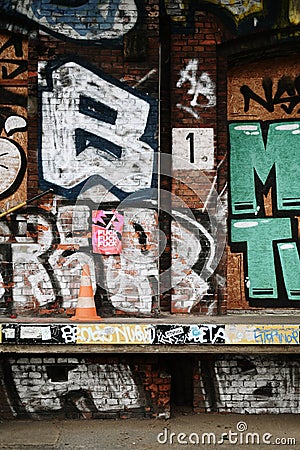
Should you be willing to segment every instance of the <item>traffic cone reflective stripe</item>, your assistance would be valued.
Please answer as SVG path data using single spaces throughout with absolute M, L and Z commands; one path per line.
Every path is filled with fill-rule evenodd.
M 75 315 L 70 320 L 85 321 L 90 321 L 101 320 L 101 317 L 97 315 L 94 299 L 93 290 L 92 286 L 89 266 L 85 263 L 82 269 L 81 282 L 79 292 L 77 306 Z

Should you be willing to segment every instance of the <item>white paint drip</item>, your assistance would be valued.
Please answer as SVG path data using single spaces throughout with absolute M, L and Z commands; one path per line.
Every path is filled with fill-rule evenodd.
M 200 115 L 191 108 L 183 105 L 179 103 L 178 102 L 176 106 L 180 109 L 181 109 L 191 114 L 194 118 L 199 119 L 200 119 Z
M 142 84 L 154 75 L 157 71 L 157 69 L 153 69 L 151 70 L 135 84 L 133 87 L 136 88 Z

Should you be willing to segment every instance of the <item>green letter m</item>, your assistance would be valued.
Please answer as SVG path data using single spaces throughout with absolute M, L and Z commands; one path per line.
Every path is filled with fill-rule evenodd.
M 258 206 L 256 197 L 255 180 L 254 173 L 256 173 L 264 185 L 271 170 L 275 164 L 276 181 L 277 209 L 284 211 L 300 209 L 300 185 L 299 181 L 300 169 L 300 122 L 292 122 L 272 123 L 269 127 L 266 148 L 264 144 L 261 129 L 259 122 L 237 122 L 229 125 L 230 143 L 230 186 L 232 214 L 249 214 L 258 212 Z

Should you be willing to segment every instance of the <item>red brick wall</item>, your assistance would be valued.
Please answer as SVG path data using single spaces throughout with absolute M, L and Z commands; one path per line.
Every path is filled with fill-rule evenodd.
M 209 170 L 193 168 L 193 164 L 186 170 L 179 169 L 180 164 L 173 171 L 173 193 L 184 201 L 187 207 L 191 209 L 194 214 L 200 213 L 210 195 L 212 188 L 217 196 L 223 189 L 226 182 L 226 171 L 225 173 L 227 144 L 226 135 L 226 117 L 224 113 L 226 97 L 226 74 L 225 59 L 219 57 L 217 48 L 222 41 L 226 29 L 216 16 L 206 12 L 196 11 L 193 32 L 189 30 L 185 33 L 173 33 L 171 43 L 171 84 L 172 112 L 171 125 L 173 129 L 179 128 L 196 129 L 213 129 L 213 161 Z M 188 287 L 183 281 L 173 289 L 172 312 L 189 312 L 185 300 L 194 296 L 195 300 L 191 308 L 194 312 L 202 314 L 223 314 L 226 309 L 225 269 L 226 261 L 224 258 L 220 267 L 210 277 L 200 276 L 201 280 L 194 280 Z M 218 231 L 220 242 L 225 238 L 224 220 Z M 198 264 L 205 266 L 208 255 L 200 254 L 198 260 Z M 210 85 L 216 100 L 212 99 L 206 89 Z M 213 217 L 222 223 L 222 213 L 218 211 L 215 215 L 220 217 Z M 217 235 L 212 238 L 214 248 L 218 248 Z M 219 200 L 223 203 L 226 215 L 226 202 L 224 194 Z M 193 275 L 193 268 L 186 272 Z M 208 218 L 202 217 L 203 224 Z M 203 286 L 203 291 L 199 288 L 199 284 Z M 196 146 L 195 153 L 199 150 Z M 192 294 L 196 289 L 196 295 Z

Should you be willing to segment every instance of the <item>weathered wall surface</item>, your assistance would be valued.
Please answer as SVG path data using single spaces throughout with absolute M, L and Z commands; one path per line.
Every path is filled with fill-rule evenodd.
M 0 194 L 1 210 L 11 206 L 26 199 L 27 189 L 27 110 L 28 86 L 28 39 L 15 36 L 9 33 L 0 32 L 0 48 L 1 68 L 0 81 L 1 103 L 0 107 L 1 151 L 1 177 Z
M 224 314 L 226 309 L 273 308 L 298 308 L 300 271 L 299 254 L 298 130 L 299 60 L 296 49 L 290 44 L 288 54 L 283 56 L 278 46 L 279 40 L 292 41 L 297 36 L 280 34 L 266 37 L 267 54 L 254 52 L 261 47 L 259 32 L 297 24 L 299 19 L 292 1 L 272 11 L 261 1 L 243 2 L 238 6 L 213 0 L 189 6 L 176 2 L 116 0 L 101 5 L 97 0 L 80 2 L 28 2 L 8 0 L 3 3 L 0 39 L 1 141 L 1 165 L 0 206 L 3 211 L 48 189 L 54 191 L 39 201 L 35 208 L 20 211 L 1 220 L 0 275 L 1 314 L 8 316 L 55 314 L 66 317 L 76 305 L 81 267 L 86 262 L 91 268 L 97 308 L 103 314 L 156 315 L 161 308 L 172 313 L 203 314 Z M 247 33 L 255 38 L 244 47 L 241 43 Z M 229 244 L 227 261 L 224 250 L 226 238 Z
M 1 339 L 4 344 L 93 344 L 112 339 L 113 343 L 166 345 L 239 344 L 299 344 L 299 325 L 279 327 L 235 326 L 228 331 L 227 325 L 169 324 L 154 323 L 161 312 L 195 315 L 221 315 L 233 310 L 298 310 L 300 297 L 299 228 L 300 205 L 299 200 L 299 31 L 292 26 L 300 24 L 297 2 L 240 1 L 206 0 L 195 2 L 144 0 L 25 1 L 6 0 L 1 3 L 0 32 L 0 210 L 5 211 L 41 193 L 52 192 L 0 219 L 0 317 L 17 321 L 3 324 Z M 46 414 L 86 418 L 135 413 L 153 417 L 170 415 L 170 398 L 180 385 L 174 363 L 169 366 L 147 358 L 49 355 L 9 355 L 2 358 L 0 392 L 4 417 L 42 417 Z M 298 358 L 233 356 L 220 359 L 194 357 L 193 399 L 195 410 L 231 412 L 299 412 Z M 101 316 L 135 316 L 152 318 L 150 324 L 126 330 L 117 324 L 111 329 L 95 325 L 81 326 L 68 322 L 77 306 L 83 264 L 89 265 L 96 309 Z M 62 324 L 39 325 L 43 317 L 65 319 Z M 17 320 L 31 318 L 28 327 Z
M 134 416 L 168 418 L 174 405 L 191 404 L 195 412 L 219 413 L 260 414 L 300 413 L 299 370 L 299 360 L 298 356 L 275 355 L 277 356 L 239 355 L 207 356 L 203 357 L 188 355 L 179 357 L 175 355 L 161 358 L 154 356 L 125 356 L 79 355 L 58 356 L 54 355 L 29 355 L 9 356 L 1 358 L 1 405 L 0 414 L 1 418 L 38 418 L 61 417 L 90 419 L 95 418 L 124 418 Z M 178 363 L 183 365 L 178 373 Z M 191 386 L 191 395 L 188 393 Z
M 299 360 L 297 356 L 288 357 L 283 355 L 277 356 L 241 356 L 226 355 L 221 358 L 217 357 L 199 361 L 199 372 L 195 374 L 194 395 L 194 406 L 196 411 L 225 412 L 244 414 L 260 414 L 267 413 L 272 414 L 287 413 L 300 414 L 299 375 Z
M 170 417 L 170 374 L 152 358 L 132 358 L 129 363 L 127 358 L 98 356 L 87 355 L 80 357 L 70 355 L 66 357 L 41 355 L 37 356 L 26 355 L 22 357 L 10 357 L 2 359 L 1 365 L 2 377 L 2 383 L 1 388 L 5 394 L 1 403 L 1 418 L 32 418 L 61 417 L 90 419 L 91 418 L 125 418 L 133 415 L 143 417 Z
M 228 99 L 228 109 L 230 148 L 230 235 L 231 253 L 228 259 L 228 281 L 231 301 L 229 307 L 245 308 L 247 298 L 251 306 L 272 307 L 298 307 L 300 289 L 299 236 L 299 184 L 298 180 L 299 168 L 299 137 L 298 77 L 300 60 L 295 54 L 289 57 L 271 58 L 233 67 L 229 72 Z M 238 284 L 238 279 L 246 282 Z
M 226 206 L 222 203 L 224 192 L 219 195 L 216 186 L 219 167 L 224 163 L 224 155 L 218 149 L 219 138 L 217 132 L 217 46 L 222 40 L 222 30 L 219 26 L 218 19 L 213 15 L 195 12 L 193 33 L 174 33 L 171 40 L 172 112 L 172 156 L 173 178 L 172 186 L 174 194 L 184 201 L 186 207 L 191 209 L 192 218 L 186 219 L 189 224 L 189 233 L 182 233 L 182 248 L 188 241 L 191 248 L 184 256 L 177 251 L 180 240 L 178 227 L 173 224 L 172 231 L 173 245 L 172 262 L 173 267 L 172 276 L 174 283 L 171 311 L 175 313 L 194 311 L 203 314 L 215 314 L 224 311 L 225 303 L 222 293 L 224 279 L 220 271 L 216 271 L 222 252 L 222 235 L 225 231 Z M 176 269 L 182 257 L 190 263 L 190 268 L 182 280 L 178 280 L 178 273 Z
M 158 2 L 115 1 L 101 6 L 95 1 L 76 6 L 57 3 L 25 4 L 16 0 L 5 2 L 3 7 L 7 20 L 2 33 L 3 51 L 1 88 L 10 107 L 3 106 L 3 159 L 8 145 L 11 157 L 1 168 L 5 182 L 2 195 L 2 211 L 49 189 L 54 191 L 36 204 L 7 217 L 1 223 L 1 314 L 14 317 L 54 315 L 66 317 L 76 308 L 82 264 L 86 263 L 90 266 L 97 310 L 101 315 L 157 315 L 161 304 L 169 313 L 217 314 L 226 312 L 226 296 L 224 268 L 216 270 L 223 253 L 226 229 L 225 184 L 219 196 L 217 187 L 218 169 L 224 162 L 224 152 L 217 150 L 220 145 L 217 129 L 217 46 L 222 40 L 223 34 L 221 21 L 212 14 L 201 12 L 195 14 L 193 27 L 184 32 L 164 26 L 174 19 Z M 169 177 L 173 166 L 173 196 L 165 199 L 157 189 L 160 174 Z M 160 119 L 166 126 L 159 128 L 159 110 L 169 94 L 173 98 L 165 118 Z M 168 211 L 171 203 L 173 208 L 165 221 L 171 235 L 166 238 L 160 230 L 166 226 L 159 221 L 160 211 Z M 164 55 L 169 44 L 172 57 L 167 63 L 160 56 L 159 44 Z M 166 160 L 159 165 L 157 152 L 159 141 Z M 164 253 L 169 259 L 167 265 L 160 264 Z M 172 299 L 166 300 L 165 294 L 173 288 Z M 4 29 L 21 30 L 21 35 Z M 8 180 L 7 167 L 13 169 Z M 165 32 L 167 41 L 160 37 Z
M 121 255 L 106 255 L 92 254 L 91 223 L 91 212 L 94 206 L 88 207 L 86 203 L 79 205 L 57 206 L 55 214 L 42 208 L 28 208 L 26 214 L 17 214 L 16 219 L 18 227 L 12 233 L 2 226 L 4 236 L 1 244 L 7 255 L 5 261 L 14 269 L 12 281 L 4 307 L 10 308 L 13 313 L 19 315 L 26 315 L 36 314 L 40 316 L 51 313 L 64 314 L 76 306 L 80 283 L 81 269 L 84 263 L 89 264 L 92 274 L 92 281 L 96 295 L 96 303 L 101 307 L 106 288 L 110 293 L 110 308 L 149 314 L 157 305 L 154 279 L 157 275 L 157 218 L 156 211 L 138 208 L 134 209 L 129 208 L 123 213 L 124 223 L 122 244 L 123 248 Z M 137 221 L 147 237 L 145 247 L 139 243 L 139 237 L 133 226 Z M 7 266 L 7 280 L 12 275 Z M 79 236 L 75 234 L 79 228 Z
M 96 305 L 102 314 L 151 314 L 158 310 L 158 240 L 157 189 L 157 159 L 158 21 L 157 6 L 143 3 L 117 1 L 101 6 L 96 2 L 77 6 L 43 3 L 39 5 L 14 1 L 4 3 L 3 9 L 8 19 L 3 28 L 21 29 L 25 37 L 4 30 L 1 34 L 1 159 L 1 209 L 5 211 L 23 201 L 31 198 L 41 191 L 52 189 L 54 193 L 41 199 L 38 205 L 24 209 L 1 220 L 1 312 L 4 316 L 45 315 L 53 314 L 67 317 L 76 307 L 80 283 L 81 268 L 85 262 L 90 266 Z

